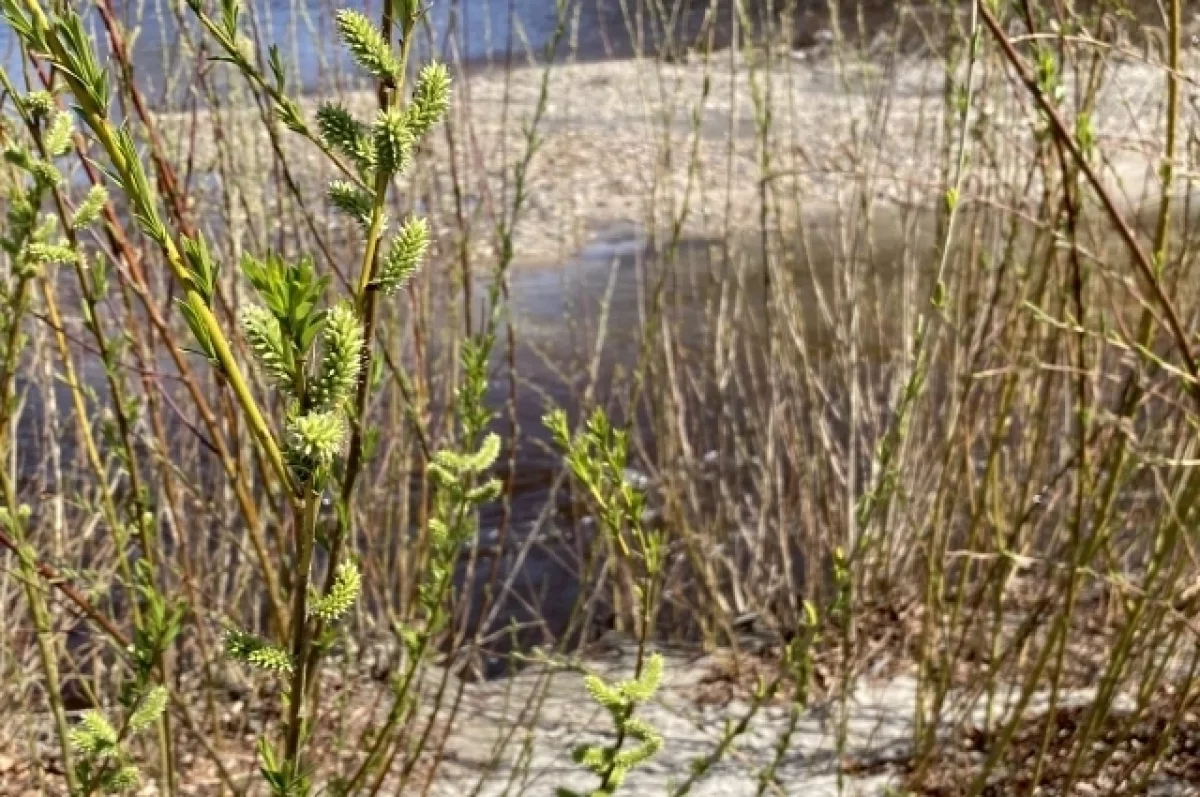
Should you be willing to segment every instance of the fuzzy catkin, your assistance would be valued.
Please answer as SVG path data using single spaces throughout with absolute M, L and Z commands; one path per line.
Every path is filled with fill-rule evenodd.
M 357 384 L 362 368 L 364 341 L 363 327 L 349 302 L 342 302 L 332 308 L 327 316 L 323 332 L 323 355 L 320 372 L 311 390 L 312 407 L 320 411 L 335 410 L 342 406 Z

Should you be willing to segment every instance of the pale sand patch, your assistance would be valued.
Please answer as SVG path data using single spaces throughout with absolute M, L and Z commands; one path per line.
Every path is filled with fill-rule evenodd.
M 916 58 L 885 69 L 874 63 L 846 64 L 792 52 L 765 69 L 727 51 L 710 60 L 671 64 L 635 60 L 556 65 L 549 72 L 544 113 L 537 128 L 539 146 L 526 175 L 526 199 L 513 244 L 517 264 L 562 264 L 593 235 L 620 226 L 657 230 L 661 241 L 682 216 L 681 235 L 716 235 L 760 224 L 764 175 L 775 188 L 774 201 L 790 216 L 802 208 L 848 202 L 857 192 L 906 205 L 932 205 L 941 200 L 939 169 L 942 128 L 942 65 Z M 418 167 L 401 188 L 404 193 L 432 198 L 418 209 L 433 216 L 443 249 L 454 247 L 457 230 L 452 173 L 456 171 L 473 249 L 482 268 L 493 262 L 495 221 L 513 197 L 513 174 L 525 148 L 524 128 L 534 116 L 542 93 L 543 69 L 525 66 L 511 72 L 483 71 L 456 78 L 452 122 L 429 138 Z M 1161 152 L 1163 76 L 1155 67 L 1127 60 L 1115 66 L 1101 93 L 1095 123 L 1106 183 L 1128 203 L 1157 190 L 1155 172 Z M 238 198 L 232 230 L 270 230 L 294 223 L 274 211 L 269 143 L 254 113 L 221 111 L 228 141 L 225 165 Z M 1022 183 L 1032 140 L 1033 103 L 1006 78 L 1008 97 L 1015 91 L 1021 102 L 985 103 L 983 111 L 1002 133 L 1000 161 L 970 175 L 964 194 L 1011 198 Z M 323 188 L 334 172 L 312 145 L 285 131 L 286 158 L 310 206 L 328 214 Z M 210 116 L 200 115 L 194 170 L 211 178 L 195 200 L 203 201 L 223 180 Z M 363 91 L 336 98 L 365 120 L 373 116 L 374 96 Z M 772 115 L 765 158 L 760 123 L 768 106 Z M 175 138 L 185 117 L 167 116 L 164 127 Z M 349 226 L 331 213 L 323 221 L 332 232 Z M 1195 123 L 1195 105 L 1184 102 L 1185 130 Z M 450 164 L 448 131 L 455 142 L 454 171 Z M 302 103 L 310 119 L 316 99 Z M 1191 75 L 1200 55 L 1189 54 Z

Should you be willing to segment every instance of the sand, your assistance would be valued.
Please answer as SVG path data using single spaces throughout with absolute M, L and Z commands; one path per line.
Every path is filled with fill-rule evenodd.
M 538 147 L 525 176 L 525 197 L 513 239 L 517 266 L 561 265 L 590 240 L 614 229 L 635 229 L 659 236 L 723 236 L 731 230 L 755 229 L 764 220 L 762 198 L 769 195 L 773 212 L 765 217 L 769 225 L 793 223 L 797 216 L 843 206 L 863 196 L 905 206 L 932 206 L 940 201 L 942 64 L 915 56 L 884 67 L 878 62 L 847 63 L 819 50 L 783 51 L 768 65 L 728 51 L 678 64 L 635 60 L 558 64 L 549 72 L 542 115 L 537 114 L 544 72 L 540 67 L 476 71 L 456 78 L 452 120 L 426 141 L 418 169 L 400 185 L 398 214 L 412 205 L 405 197 L 419 197 L 418 210 L 433 217 L 442 251 L 454 251 L 464 227 L 481 269 L 495 261 L 494 230 L 512 204 L 516 173 L 528 143 L 525 132 L 534 119 Z M 1162 141 L 1162 74 L 1152 66 L 1128 58 L 1113 66 L 1094 120 L 1106 184 L 1127 204 L 1157 190 L 1155 174 Z M 193 171 L 210 179 L 198 182 L 197 202 L 205 191 L 233 188 L 236 234 L 291 224 L 269 201 L 276 189 L 269 177 L 269 143 L 252 113 L 222 111 L 230 146 L 224 163 L 231 185 L 225 185 L 209 115 L 163 117 L 166 130 L 178 137 L 183 121 L 198 120 Z M 1018 167 L 1031 146 L 1032 102 L 1009 80 L 1003 104 L 989 100 L 982 111 L 999 132 L 1001 162 L 971 173 L 964 187 L 963 199 L 1003 196 L 1008 202 L 1025 177 Z M 332 173 L 315 147 L 292 134 L 284 138 L 289 165 L 311 208 L 328 212 L 322 191 Z M 372 95 L 350 91 L 337 99 L 366 120 L 372 115 Z M 321 221 L 335 232 L 349 226 L 334 216 Z M 1196 105 L 1184 102 L 1185 124 L 1196 119 Z M 463 223 L 456 218 L 455 181 L 462 201 Z M 1200 59 L 1200 46 L 1188 54 L 1190 74 Z M 769 129 L 761 126 L 765 107 L 771 110 Z M 1183 88 L 1194 100 L 1197 90 L 1194 80 Z M 302 105 L 310 115 L 318 100 L 306 99 Z

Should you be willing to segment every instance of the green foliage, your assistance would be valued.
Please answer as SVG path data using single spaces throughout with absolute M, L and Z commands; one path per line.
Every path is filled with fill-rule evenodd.
M 284 761 L 265 737 L 260 737 L 258 745 L 260 769 L 273 797 L 306 797 L 311 791 L 311 777 L 292 762 Z
M 634 715 L 637 707 L 652 700 L 660 685 L 663 672 L 663 660 L 660 654 L 654 653 L 647 658 L 638 677 L 613 684 L 594 674 L 585 675 L 585 686 L 592 699 L 607 711 L 615 727 L 617 736 L 612 745 L 586 744 L 577 746 L 572 752 L 574 761 L 601 779 L 599 787 L 587 793 L 589 797 L 606 797 L 615 793 L 625 780 L 630 771 L 649 760 L 660 751 L 663 745 L 663 738 L 652 726 Z M 579 793 L 559 788 L 558 793 L 563 796 L 582 797 Z M 636 746 L 624 748 L 626 738 L 639 742 Z
M 340 34 L 357 63 L 365 70 L 381 81 L 390 83 L 396 80 L 400 73 L 400 67 L 388 43 L 376 25 L 362 13 L 354 10 L 344 9 L 337 13 L 336 21 Z
M 160 655 L 170 647 L 181 631 L 187 606 L 182 600 L 168 601 L 155 586 L 153 572 L 148 562 L 142 558 L 135 566 L 135 588 L 142 606 L 142 616 L 140 624 L 135 628 L 131 656 L 136 684 L 135 691 L 143 687 L 153 676 L 153 669 Z
M 339 410 L 353 392 L 361 374 L 365 339 L 362 325 L 351 303 L 344 300 L 329 311 L 323 330 L 323 354 L 319 376 L 312 388 L 311 407 L 320 410 Z
M 300 106 L 289 97 L 281 96 L 274 103 L 275 115 L 285 127 L 294 132 L 305 136 L 309 136 L 309 129 L 301 114 Z
M 583 429 L 573 436 L 569 430 L 565 413 L 561 410 L 554 410 L 545 416 L 544 423 L 558 445 L 564 449 L 568 468 L 595 506 L 602 526 L 623 556 L 640 559 L 646 571 L 652 578 L 661 572 L 666 556 L 665 541 L 660 531 L 644 529 L 642 522 L 645 508 L 645 494 L 627 478 L 628 433 L 613 427 L 602 409 L 596 409 L 587 420 Z
M 135 143 L 129 130 L 123 127 L 116 132 L 116 144 L 122 164 L 119 175 L 113 177 L 119 183 L 133 204 L 135 220 L 150 238 L 161 245 L 168 240 L 168 232 L 159 215 L 155 204 L 155 200 Z
M 215 345 L 201 312 L 192 301 L 203 301 L 189 296 L 175 301 L 189 328 L 198 347 L 197 352 L 203 356 L 214 366 L 219 366 L 219 359 Z
M 311 258 L 306 256 L 294 263 L 287 262 L 276 253 L 269 253 L 265 259 L 259 260 L 249 255 L 244 256 L 241 263 L 242 271 L 256 290 L 266 306 L 279 322 L 281 334 L 294 348 L 296 354 L 302 355 L 308 351 L 320 329 L 324 319 L 324 312 L 319 305 L 331 277 L 317 275 Z M 298 362 L 301 358 L 297 356 L 293 359 Z
M 164 687 L 156 686 L 142 691 L 124 722 L 118 729 L 100 711 L 88 710 L 80 714 L 79 722 L 69 733 L 69 742 L 78 755 L 75 772 L 81 794 L 116 794 L 125 792 L 137 786 L 141 776 L 126 746 L 129 738 L 156 724 L 168 705 L 168 693 Z
M 197 233 L 195 238 L 181 236 L 181 246 L 185 260 L 187 277 L 191 288 L 199 293 L 206 303 L 211 307 L 216 291 L 220 265 L 213 259 L 203 234 Z
M 67 10 L 65 14 L 52 20 L 55 36 L 62 47 L 62 53 L 51 51 L 51 58 L 56 68 L 72 81 L 80 99 L 90 102 L 96 112 L 108 108 L 110 97 L 110 90 L 107 73 L 101 65 L 83 21 L 79 14 L 73 10 Z
M 427 222 L 422 218 L 411 218 L 404 224 L 396 235 L 383 258 L 376 282 L 378 289 L 386 295 L 390 295 L 405 286 L 419 268 L 429 245 L 429 230 Z
M 361 590 L 361 574 L 356 564 L 352 561 L 346 560 L 339 565 L 332 588 L 325 596 L 315 598 L 311 601 L 309 609 L 310 616 L 316 616 L 328 622 L 337 621 L 349 611 L 356 601 Z
M 596 409 L 581 431 L 573 436 L 569 430 L 565 413 L 558 409 L 545 415 L 544 423 L 564 452 L 568 468 L 595 506 L 603 528 L 620 556 L 631 562 L 641 562 L 643 575 L 634 588 L 641 600 L 642 652 L 654 612 L 655 588 L 665 560 L 666 546 L 660 531 L 643 528 L 644 495 L 627 479 L 628 434 L 612 427 L 602 409 Z M 656 754 L 664 743 L 661 736 L 646 723 L 634 717 L 635 708 L 651 700 L 659 687 L 663 673 L 663 660 L 659 654 L 649 655 L 634 679 L 611 683 L 595 675 L 585 676 L 585 686 L 593 700 L 608 711 L 618 734 L 612 745 L 583 745 L 575 750 L 575 760 L 602 779 L 600 784 L 589 797 L 605 797 L 616 792 L 630 771 Z M 637 747 L 622 749 L 626 738 L 638 741 Z M 560 789 L 560 795 L 575 795 L 568 790 Z

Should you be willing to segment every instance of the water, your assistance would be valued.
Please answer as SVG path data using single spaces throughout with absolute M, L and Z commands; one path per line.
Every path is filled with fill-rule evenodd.
M 566 23 L 556 58 L 570 53 L 579 60 L 627 56 L 639 51 L 655 52 L 665 25 L 655 22 L 656 14 L 644 6 L 647 0 L 565 0 L 561 7 L 553 0 L 433 0 L 418 35 L 416 56 L 420 61 L 432 56 L 467 68 L 542 58 L 561 21 Z M 244 4 L 241 30 L 254 39 L 264 56 L 269 43 L 279 46 L 293 95 L 319 93 L 366 84 L 337 37 L 334 20 L 337 9 L 355 8 L 377 19 L 380 6 L 378 0 L 335 2 L 331 0 L 252 0 Z M 205 36 L 194 14 L 183 3 L 172 0 L 113 0 L 115 14 L 124 26 L 137 81 L 153 107 L 175 107 L 186 101 L 195 84 L 196 69 L 203 68 L 196 47 L 202 43 L 213 56 L 217 45 Z M 0 25 L 0 63 L 13 76 L 22 75 L 22 61 L 16 37 L 6 23 Z M 674 28 L 685 39 L 699 31 L 707 2 L 681 2 Z M 85 21 L 103 58 L 109 58 L 108 42 L 100 15 L 89 3 Z M 229 79 L 230 68 L 220 63 L 208 75 L 218 88 Z M 729 38 L 719 32 L 728 26 L 717 21 L 718 41 Z M 626 19 L 641 19 L 639 34 Z M 210 16 L 221 17 L 215 3 L 210 3 Z

